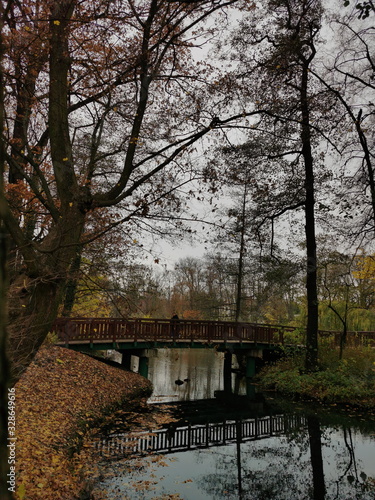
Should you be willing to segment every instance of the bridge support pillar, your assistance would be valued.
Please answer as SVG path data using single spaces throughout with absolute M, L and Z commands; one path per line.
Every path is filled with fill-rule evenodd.
M 240 368 L 247 378 L 251 378 L 255 376 L 256 372 L 257 362 L 257 358 L 263 358 L 263 349 L 252 349 L 244 351 L 237 350 L 235 351 Z
M 253 399 L 256 397 L 256 388 L 254 384 L 252 383 L 251 378 L 247 378 L 246 381 L 246 394 L 248 398 Z
M 253 349 L 248 351 L 247 351 L 245 355 L 246 357 L 246 367 L 245 372 L 246 378 L 251 378 L 255 376 L 256 372 L 256 362 L 257 358 L 263 358 L 263 350 L 261 349 Z
M 225 351 L 224 356 L 224 368 L 223 372 L 224 380 L 224 392 L 227 393 L 231 393 L 232 391 L 232 353 L 229 351 Z
M 256 358 L 251 356 L 248 356 L 246 359 L 246 378 L 251 378 L 255 376 L 256 370 Z
M 146 378 L 148 377 L 148 357 L 144 356 L 140 356 L 139 359 L 139 374 Z
M 122 359 L 121 364 L 125 369 L 130 370 L 131 370 L 131 354 L 127 352 L 122 352 Z

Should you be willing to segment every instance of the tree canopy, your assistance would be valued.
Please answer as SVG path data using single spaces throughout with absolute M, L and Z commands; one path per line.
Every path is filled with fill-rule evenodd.
M 181 208 L 177 193 L 188 181 L 201 175 L 183 156 L 193 144 L 218 125 L 211 112 L 197 98 L 191 99 L 196 89 L 209 84 L 205 74 L 210 69 L 193 62 L 190 51 L 206 33 L 206 18 L 232 4 L 235 0 L 215 3 L 204 1 L 189 4 L 154 0 L 147 2 L 117 1 L 78 2 L 74 0 L 37 2 L 31 0 L 27 2 L 4 2 L 4 24 L 2 29 L 4 90 L 3 105 L 5 110 L 3 142 L 8 175 L 1 205 L 1 219 L 11 238 L 9 317 L 10 346 L 21 372 L 33 356 L 56 316 L 68 278 L 84 246 L 105 235 L 116 235 L 115 228 L 122 227 L 122 239 L 132 239 L 132 223 L 139 218 L 166 218 Z M 115 243 L 109 238 L 107 244 Z
M 206 187 L 217 204 L 220 200 L 219 185 L 243 185 L 247 207 L 242 206 L 242 257 L 251 238 L 269 250 L 271 260 L 277 257 L 273 249 L 279 234 L 279 220 L 300 220 L 304 212 L 306 230 L 293 245 L 306 241 L 306 272 L 311 336 L 316 336 L 318 313 L 316 231 L 332 231 L 372 241 L 374 228 L 375 198 L 373 170 L 371 28 L 364 13 L 358 20 L 351 9 L 324 11 L 320 1 L 269 0 L 261 5 L 239 0 L 179 2 L 163 0 L 78 2 L 74 0 L 13 2 L 3 0 L 1 33 L 2 101 L 3 118 L 2 157 L 4 187 L 0 196 L 1 229 L 9 234 L 9 292 L 8 297 L 9 339 L 15 377 L 28 365 L 64 303 L 64 315 L 71 312 L 78 274 L 96 253 L 101 267 L 106 255 L 131 262 L 131 253 L 144 229 L 165 235 L 174 223 L 180 228 L 196 185 L 200 198 Z M 347 41 L 344 48 L 331 41 L 332 53 L 326 51 L 327 28 Z M 202 138 L 216 137 L 214 147 Z M 237 317 L 241 316 L 241 303 L 237 303 Z M 93 275 L 103 276 L 103 267 Z M 238 277 L 237 290 L 243 288 Z

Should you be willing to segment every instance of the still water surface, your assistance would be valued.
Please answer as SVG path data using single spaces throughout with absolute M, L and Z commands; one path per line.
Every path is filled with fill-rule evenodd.
M 107 459 L 103 467 L 103 475 L 109 473 L 110 477 L 97 485 L 101 496 L 110 500 L 155 499 L 213 500 L 224 499 L 263 500 L 334 500 L 375 500 L 375 421 L 368 415 L 353 414 L 343 410 L 328 410 L 260 395 L 251 401 L 245 395 L 247 385 L 233 377 L 233 385 L 242 396 L 228 400 L 214 398 L 216 391 L 223 390 L 223 355 L 207 350 L 192 350 L 165 350 L 154 352 L 149 365 L 149 377 L 155 388 L 149 403 L 156 410 L 167 401 L 175 421 L 152 435 L 146 433 L 133 437 L 134 451 L 138 446 L 159 449 L 159 453 L 131 459 L 126 458 L 125 443 L 129 441 L 128 432 L 110 431 L 101 439 L 103 454 Z

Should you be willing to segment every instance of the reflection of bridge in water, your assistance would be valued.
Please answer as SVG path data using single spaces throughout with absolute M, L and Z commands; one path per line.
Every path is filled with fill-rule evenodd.
M 116 434 L 103 439 L 96 443 L 95 447 L 103 456 L 118 456 L 136 453 L 168 453 L 220 446 L 232 443 L 239 443 L 264 439 L 274 436 L 286 435 L 292 431 L 306 427 L 306 419 L 302 416 L 291 414 L 259 417 L 250 419 L 193 425 L 176 426 L 172 424 L 166 429 L 161 429 L 150 432 Z

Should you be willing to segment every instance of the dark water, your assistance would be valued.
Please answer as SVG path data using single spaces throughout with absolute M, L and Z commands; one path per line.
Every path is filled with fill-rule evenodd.
M 304 499 L 325 500 L 375 500 L 375 422 L 370 415 L 353 413 L 344 409 L 324 409 L 316 405 L 304 405 L 259 394 L 252 400 L 243 395 L 237 398 L 214 398 L 215 391 L 222 391 L 222 357 L 210 351 L 194 351 L 180 352 L 168 350 L 158 353 L 150 361 L 150 377 L 154 385 L 154 393 L 150 401 L 150 416 L 160 408 L 160 401 L 167 402 L 175 422 L 163 425 L 153 433 L 144 431 L 131 436 L 117 427 L 103 436 L 98 445 L 104 457 L 103 475 L 108 474 L 108 479 L 103 479 L 98 486 L 99 497 L 113 500 L 136 499 L 156 499 L 215 500 L 219 499 L 280 500 Z M 242 394 L 246 393 L 246 384 L 237 384 L 234 376 L 233 382 Z M 128 458 L 132 452 L 134 458 Z

